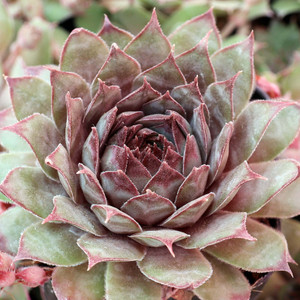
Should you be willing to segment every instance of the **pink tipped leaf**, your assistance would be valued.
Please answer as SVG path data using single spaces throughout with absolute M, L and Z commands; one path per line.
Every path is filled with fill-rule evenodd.
M 182 171 L 183 161 L 182 156 L 177 152 L 171 149 L 171 147 L 168 147 L 166 153 L 164 157 L 164 161 L 172 168 L 180 172 Z

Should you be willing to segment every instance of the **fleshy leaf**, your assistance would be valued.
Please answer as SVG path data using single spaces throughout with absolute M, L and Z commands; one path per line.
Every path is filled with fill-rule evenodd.
M 15 114 L 18 120 L 25 118 L 35 113 L 41 113 L 51 118 L 51 89 L 50 85 L 43 80 L 37 77 L 29 76 L 24 76 L 26 77 L 8 78 L 6 79 L 10 89 L 10 93 L 13 106 Z
M 233 92 L 235 83 L 238 77 L 241 73 L 239 72 L 231 78 L 225 81 L 220 81 L 212 84 L 208 87 L 204 96 L 204 101 L 206 104 L 210 113 L 211 123 L 210 130 L 214 139 L 218 135 L 226 123 L 232 121 L 235 117 Z
M 275 101 L 266 100 L 262 101 L 255 101 L 249 104 L 245 110 L 241 113 L 235 122 L 234 127 L 234 131 L 231 139 L 227 169 L 231 169 L 243 162 L 244 160 L 248 160 L 252 155 L 269 126 L 272 121 L 281 110 L 293 104 L 293 102 L 283 101 Z
M 87 254 L 89 261 L 88 271 L 95 265 L 102 262 L 111 261 L 120 262 L 137 261 L 142 260 L 145 255 L 145 247 L 139 244 L 132 240 L 127 237 L 119 235 L 112 235 L 100 237 L 97 237 L 90 234 L 84 234 L 78 241 L 78 246 Z
M 164 60 L 168 55 L 171 49 L 170 43 L 163 33 L 160 27 L 155 10 L 154 8 L 151 18 L 149 22 L 139 34 L 128 44 L 124 50 L 125 52 L 136 59 L 141 63 L 141 67 L 143 71 L 150 68 Z
M 7 176 L 0 186 L 0 190 L 10 199 L 27 210 L 42 218 L 47 217 L 53 208 L 52 199 L 54 195 L 65 193 L 62 187 L 59 183 L 53 181 L 44 175 L 40 168 L 32 167 L 20 167 L 11 171 Z
M 224 81 L 229 79 L 233 77 L 237 72 L 242 71 L 243 73 L 236 79 L 233 90 L 233 97 L 234 115 L 236 118 L 247 104 L 251 96 L 255 82 L 254 77 L 253 52 L 254 36 L 252 32 L 249 37 L 245 40 L 241 42 L 227 47 L 220 50 L 214 54 L 211 58 L 213 66 L 217 76 L 217 81 Z M 226 60 L 226 67 L 224 67 L 224 63 Z
M 161 284 L 180 289 L 191 288 L 195 288 L 199 286 L 209 279 L 212 274 L 212 270 L 211 266 L 204 256 L 196 249 L 188 250 L 175 246 L 173 248 L 175 257 L 171 256 L 167 248 L 163 247 L 157 248 L 148 248 L 147 254 L 142 261 L 137 263 L 139 268 L 144 275 L 150 279 Z
M 178 54 L 190 49 L 196 45 L 211 29 L 212 32 L 209 39 L 208 48 L 210 53 L 213 53 L 221 47 L 221 39 L 218 31 L 216 27 L 212 9 L 209 10 L 209 11 L 186 22 L 174 31 L 169 37 L 171 43 L 176 45 L 175 49 L 175 53 Z
M 125 96 L 131 91 L 132 83 L 135 77 L 141 72 L 140 65 L 135 59 L 128 55 L 120 49 L 118 48 L 116 44 L 112 44 L 109 55 L 96 77 L 104 81 L 108 85 L 116 85 L 120 87 L 122 91 L 122 95 Z M 93 90 L 95 85 L 95 80 L 93 84 Z
M 88 83 L 92 82 L 97 73 L 105 61 L 109 51 L 108 47 L 102 39 L 94 34 L 82 28 L 79 28 L 72 31 L 65 44 L 62 53 L 60 63 L 60 67 L 62 71 L 74 72 L 78 74 L 84 78 Z
M 68 91 L 72 98 L 81 98 L 85 108 L 91 102 L 91 98 L 88 85 L 86 81 L 82 77 L 75 73 L 68 72 L 64 72 L 57 70 L 51 70 L 52 101 L 52 111 L 53 119 L 58 129 L 63 135 L 67 117 L 65 97 Z
M 76 205 L 70 198 L 62 196 L 55 196 L 53 200 L 54 208 L 50 215 L 43 221 L 43 224 L 54 221 L 59 221 L 70 224 L 92 234 L 99 236 L 106 234 L 106 230 L 100 225 L 98 220 L 92 212 L 88 209 L 81 205 Z
M 168 90 L 172 90 L 176 86 L 186 84 L 185 78 L 176 64 L 172 51 L 167 58 L 163 61 L 157 65 L 149 69 L 138 75 L 134 81 L 133 89 L 136 89 L 142 85 L 145 77 L 152 87 L 159 92 L 164 93 Z
M 79 164 L 79 170 L 76 174 L 80 174 L 80 185 L 84 195 L 87 201 L 91 204 L 107 204 L 107 200 L 104 192 L 103 189 L 100 184 L 96 175 L 88 168 L 82 164 Z
M 86 256 L 82 250 L 76 245 L 76 242 L 81 233 L 77 232 L 74 227 L 63 224 L 43 224 L 37 223 L 26 228 L 21 237 L 18 253 L 15 259 L 16 260 L 30 259 L 42 262 L 47 264 L 59 266 L 75 266 L 84 262 L 87 260 Z
M 146 193 L 132 198 L 130 199 L 122 205 L 121 210 L 132 216 L 135 220 L 141 224 L 150 226 L 155 224 L 161 221 L 170 215 L 174 212 L 176 208 L 174 204 L 170 200 L 159 195 L 149 190 L 146 190 Z
M 300 106 L 298 103 L 294 103 L 294 104 L 282 110 L 271 123 L 267 129 L 257 147 L 252 155 L 249 160 L 250 163 L 254 162 L 267 161 L 273 159 L 277 156 L 293 141 L 300 129 Z
M 109 18 L 105 15 L 104 20 L 103 26 L 98 34 L 106 43 L 109 47 L 115 42 L 118 46 L 122 49 L 132 40 L 133 36 L 132 34 L 127 31 L 126 31 L 115 26 L 110 22 Z
M 216 75 L 214 70 L 209 56 L 208 45 L 209 37 L 212 32 L 208 32 L 204 38 L 195 46 L 191 49 L 174 58 L 177 64 L 184 75 L 187 81 L 188 82 L 192 82 L 197 76 L 197 80 L 201 93 L 203 94 L 208 86 L 216 80 Z
M 224 174 L 213 184 L 209 190 L 215 193 L 215 197 L 213 202 L 208 212 L 210 215 L 226 206 L 233 198 L 241 187 L 244 184 L 249 181 L 259 179 L 266 179 L 251 170 L 246 162 L 244 162 L 238 166 L 234 169 Z
M 107 299 L 131 299 L 133 296 L 136 299 L 150 300 L 161 299 L 163 291 L 161 285 L 158 284 L 150 280 L 141 273 L 137 266 L 135 262 L 124 262 L 120 263 L 116 262 L 108 262 L 107 265 L 105 290 L 106 290 Z
M 212 256 L 207 254 L 205 255 L 211 263 L 213 270 L 213 274 L 210 279 L 201 286 L 192 291 L 199 297 L 204 300 L 213 300 L 217 299 L 228 300 L 245 300 L 250 299 L 251 288 L 248 281 L 242 273 L 242 272 L 235 268 L 218 260 Z
M 162 223 L 161 222 L 160 226 L 168 228 L 181 228 L 188 227 L 192 225 L 197 222 L 207 209 L 213 200 L 214 194 L 210 192 L 210 194 L 205 195 L 189 202 L 180 208 Z
M 284 271 L 291 272 L 288 263 L 288 257 L 289 257 L 286 240 L 281 233 L 261 223 L 248 218 L 246 226 L 250 235 L 257 239 L 254 241 L 250 241 L 242 239 L 236 239 L 228 240 L 206 248 L 205 251 L 223 261 L 234 266 L 248 271 L 261 273 L 261 272 Z
M 193 169 L 186 178 L 179 188 L 175 199 L 175 204 L 178 208 L 197 198 L 202 195 L 205 189 L 209 171 L 209 166 L 207 165 L 202 165 L 198 168 L 194 167 Z
M 169 251 L 174 258 L 176 256 L 175 255 L 173 251 L 173 244 L 181 240 L 186 239 L 189 235 L 179 231 L 171 229 L 158 229 L 154 230 L 148 229 L 150 230 L 144 230 L 143 232 L 134 234 L 130 236 L 129 237 L 141 244 L 144 245 L 152 247 L 159 247 L 166 246 Z
M 47 156 L 45 162 L 54 169 L 58 171 L 60 181 L 65 190 L 72 199 L 76 203 L 80 201 L 79 196 L 79 191 L 78 176 L 76 176 L 76 167 L 72 161 L 66 149 L 60 144 L 59 144 L 55 150 L 51 154 Z
M 256 180 L 245 183 L 240 189 L 234 198 L 225 209 L 232 211 L 244 211 L 250 214 L 256 212 L 274 197 L 278 193 L 292 182 L 298 177 L 298 165 L 296 161 L 288 160 L 277 160 L 274 161 L 250 164 L 250 168 L 255 172 L 267 178 L 267 181 Z
M 52 275 L 52 285 L 55 293 L 58 299 L 87 300 L 103 299 L 105 294 L 105 287 L 104 287 L 106 264 L 99 264 L 91 270 L 87 271 L 87 264 L 83 264 L 79 266 L 66 268 L 62 267 L 57 267 L 54 271 Z
M 120 234 L 130 234 L 140 232 L 143 230 L 138 223 L 131 217 L 125 213 L 112 206 L 106 205 L 94 204 L 91 208 L 99 220 L 102 225 L 106 227 L 109 231 Z
M 101 170 L 102 172 L 109 171 L 116 171 L 121 170 L 125 172 L 127 165 L 127 152 L 125 148 L 114 145 L 110 145 L 106 147 L 104 152 L 101 158 Z
M 198 248 L 202 249 L 207 247 L 207 246 L 216 244 L 229 239 L 245 239 L 253 241 L 253 237 L 247 232 L 246 228 L 246 224 L 247 214 L 243 213 L 219 211 L 213 215 L 199 220 L 194 226 L 188 228 L 184 231 L 191 236 L 184 241 L 178 243 L 178 245 L 186 249 L 191 249 Z
M 50 119 L 43 115 L 36 113 L 27 118 L 22 120 L 15 124 L 7 127 L 2 128 L 15 133 L 22 137 L 30 146 L 34 152 L 44 172 L 50 177 L 57 180 L 57 172 L 52 168 L 46 165 L 45 160 L 46 156 L 52 152 L 61 141 L 62 143 L 62 137 L 57 130 L 54 124 Z
M 40 221 L 40 219 L 20 207 L 16 206 L 7 210 L 0 215 L 0 241 L 1 239 L 0 247 L 0 251 L 4 251 L 15 256 L 18 250 L 19 242 L 20 237 L 25 228 L 32 224 Z
M 173 201 L 175 200 L 175 195 L 176 197 L 177 190 L 181 184 L 184 180 L 184 178 L 180 173 L 168 166 L 166 162 L 163 162 L 160 167 L 158 171 L 147 184 L 144 189 L 145 192 L 148 189 L 160 195 Z

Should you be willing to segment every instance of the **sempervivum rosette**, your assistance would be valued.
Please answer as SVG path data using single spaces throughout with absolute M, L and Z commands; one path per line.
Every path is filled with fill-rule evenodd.
M 293 140 L 299 129 L 300 116 L 299 105 L 290 101 L 273 100 L 249 102 L 253 87 L 253 34 L 240 43 L 221 49 L 221 41 L 211 10 L 184 24 L 166 38 L 160 29 L 155 12 L 146 27 L 136 36 L 115 27 L 106 19 L 101 31 L 96 35 L 83 29 L 77 29 L 72 32 L 65 44 L 59 67 L 50 69 L 50 81 L 33 75 L 17 78 L 7 78 L 11 93 L 12 108 L 1 112 L 2 143 L 7 152 L 0 154 L 2 173 L 8 173 L 1 185 L 2 199 L 17 204 L 0 215 L 0 250 L 16 256 L 15 261 L 31 260 L 53 266 L 52 283 L 57 299 L 165 299 L 173 292 L 192 293 L 203 299 L 246 299 L 250 297 L 251 287 L 241 270 L 260 273 L 278 270 L 290 271 L 288 263 L 292 261 L 283 235 L 263 222 L 265 215 L 259 211 L 266 205 L 272 206 L 272 199 L 298 177 L 298 162 L 288 159 L 274 160 Z M 278 200 L 271 216 L 277 218 L 300 214 L 294 198 Z M 20 137 L 30 145 L 32 152 L 18 141 Z M 288 208 L 282 213 L 282 206 Z

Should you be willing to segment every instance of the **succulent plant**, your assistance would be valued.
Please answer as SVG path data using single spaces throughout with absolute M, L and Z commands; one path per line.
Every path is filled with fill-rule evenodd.
M 178 299 L 195 295 L 203 299 L 250 299 L 251 286 L 244 274 L 283 271 L 291 272 L 288 263 L 292 262 L 284 236 L 266 222 L 267 218 L 288 218 L 300 214 L 298 197 L 281 198 L 281 193 L 299 177 L 299 163 L 291 159 L 274 159 L 292 143 L 300 128 L 300 106 L 293 101 L 271 100 L 249 102 L 254 86 L 253 51 L 253 33 L 244 41 L 225 48 L 221 48 L 221 39 L 215 24 L 213 14 L 211 10 L 179 26 L 167 39 L 160 28 L 155 11 L 146 27 L 136 36 L 114 26 L 106 18 L 102 28 L 97 35 L 83 29 L 75 29 L 65 43 L 58 68 L 30 67 L 26 76 L 6 79 L 10 89 L 12 106 L 0 112 L 0 140 L 2 147 L 0 158 L 1 201 L 12 204 L 0 216 L 0 250 L 14 257 L 16 273 L 28 261 L 46 268 L 53 267 L 52 286 L 58 299 L 166 299 L 171 296 Z

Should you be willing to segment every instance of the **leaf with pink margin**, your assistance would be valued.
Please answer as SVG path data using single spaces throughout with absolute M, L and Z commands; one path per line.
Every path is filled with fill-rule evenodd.
M 168 228 L 182 228 L 191 226 L 197 222 L 205 212 L 211 203 L 214 197 L 213 193 L 205 195 L 189 202 L 180 208 L 169 217 L 165 221 L 160 224 L 160 226 Z
M 9 86 L 11 99 L 16 118 L 19 120 L 23 119 L 35 113 L 41 113 L 47 116 L 47 117 L 51 117 L 51 88 L 49 84 L 43 80 L 37 77 L 29 76 L 22 77 L 11 78 L 13 77 L 7 77 L 6 80 Z
M 211 264 L 213 269 L 213 274 L 209 280 L 205 283 L 199 287 L 193 290 L 194 294 L 201 298 L 203 300 L 214 300 L 218 299 L 227 300 L 246 300 L 250 299 L 251 287 L 248 281 L 245 277 L 241 271 L 233 267 L 218 260 L 212 256 L 207 254 L 205 255 Z
M 241 112 L 247 104 L 252 94 L 255 82 L 255 76 L 253 58 L 254 35 L 253 31 L 246 40 L 229 46 L 220 50 L 211 56 L 211 59 L 218 81 L 225 81 L 231 78 L 235 75 L 240 71 L 243 73 L 236 79 L 233 90 L 233 95 L 234 117 L 236 118 Z M 226 65 L 223 64 L 226 60 Z
M 181 85 L 174 88 L 171 92 L 171 96 L 182 106 L 185 111 L 187 116 L 187 120 L 191 120 L 193 113 L 194 109 L 198 107 L 203 101 L 201 93 L 199 89 L 198 82 L 197 78 L 193 78 L 195 79 L 190 83 L 185 85 Z
M 211 143 L 212 143 L 210 131 L 207 123 L 206 116 L 206 111 L 207 107 L 204 103 L 198 106 L 198 107 L 194 109 L 191 124 L 193 131 L 193 133 L 197 141 L 201 155 L 202 158 L 202 162 L 205 163 L 206 161 L 211 148 Z
M 1 214 L 0 215 L 0 241 L 1 239 L 0 247 L 0 251 L 3 251 L 12 255 L 16 255 L 18 250 L 19 245 L 19 241 L 21 234 L 24 230 L 27 227 L 34 223 L 40 222 L 40 218 L 37 217 L 20 207 L 15 206 L 8 209 Z
M 130 234 L 139 232 L 143 231 L 141 227 L 132 217 L 116 208 L 110 205 L 106 205 L 94 204 L 91 208 L 99 220 L 102 225 L 106 227 L 109 231 L 120 234 Z
M 137 266 L 135 262 L 124 262 L 120 263 L 116 262 L 108 262 L 107 265 L 105 287 L 107 299 L 131 299 L 131 298 L 148 300 L 155 299 L 161 299 L 163 294 L 162 286 L 150 280 L 141 273 Z
M 211 62 L 209 55 L 208 46 L 209 37 L 213 31 L 209 31 L 204 38 L 191 49 L 175 57 L 175 61 L 186 78 L 187 82 L 192 82 L 197 76 L 197 81 L 200 90 L 203 95 L 208 86 L 212 83 L 216 81 L 216 75 Z
M 96 82 L 95 80 L 99 78 L 104 81 L 108 85 L 116 85 L 120 87 L 122 92 L 123 97 L 130 93 L 132 86 L 134 78 L 141 72 L 140 64 L 132 57 L 126 54 L 125 52 L 118 48 L 117 44 L 112 44 L 109 55 L 105 62 L 99 71 L 92 85 L 92 91 L 94 91 Z
M 125 148 L 114 145 L 110 145 L 106 147 L 105 148 L 104 152 L 101 158 L 101 170 L 102 172 L 109 171 L 115 171 L 122 170 L 124 173 L 125 171 L 128 163 L 127 158 L 127 152 Z
M 300 177 L 286 187 L 276 195 L 264 206 L 259 210 L 251 215 L 251 217 L 256 218 L 277 218 L 282 219 L 291 218 L 296 216 L 300 214 L 300 203 L 299 199 L 300 191 Z
M 171 50 L 171 45 L 167 38 L 163 33 L 160 26 L 158 21 L 157 16 L 155 8 L 152 13 L 152 17 L 148 23 L 138 35 L 126 46 L 124 50 L 125 52 L 139 61 L 141 65 L 143 71 L 152 67 L 160 63 L 167 57 Z
M 41 114 L 36 113 L 12 125 L 1 129 L 16 133 L 20 136 L 29 144 L 36 156 L 42 169 L 46 175 L 55 180 L 57 179 L 57 171 L 46 165 L 45 160 L 46 156 L 52 152 L 63 139 L 59 132 L 57 130 L 53 122 L 47 117 Z
M 72 161 L 77 162 L 81 159 L 82 147 L 86 138 L 86 133 L 82 125 L 84 114 L 84 108 L 82 100 L 79 98 L 71 98 L 69 91 L 66 96 L 67 119 L 66 123 L 65 134 L 65 138 L 66 146 L 72 160 Z
M 291 273 L 288 263 L 289 261 L 289 254 L 286 241 L 283 235 L 279 232 L 257 221 L 248 218 L 246 224 L 249 234 L 254 237 L 257 241 L 250 241 L 243 239 L 237 239 L 227 240 L 212 246 L 207 247 L 205 251 L 214 256 L 220 260 L 236 267 L 247 271 L 260 273 L 264 272 L 281 271 L 285 271 Z
M 209 171 L 210 167 L 207 165 L 201 165 L 201 166 L 197 168 L 195 166 L 192 170 L 181 185 L 178 190 L 175 200 L 175 204 L 178 208 L 197 198 L 201 196 L 203 193 L 205 189 Z
M 122 205 L 121 210 L 123 211 L 132 217 L 138 222 L 143 225 L 149 226 L 154 225 L 163 220 L 170 215 L 175 212 L 176 208 L 174 204 L 170 200 L 159 195 L 147 189 L 145 194 L 139 195 L 131 198 Z
M 82 147 L 82 160 L 83 164 L 87 166 L 93 173 L 97 175 L 99 171 L 100 163 L 100 156 L 99 149 L 100 145 L 98 133 L 96 127 L 92 127 L 90 133 Z
M 104 82 L 99 79 L 98 78 L 99 83 L 99 87 L 95 95 L 86 110 L 84 120 L 87 124 L 92 124 L 96 123 L 103 114 L 108 111 L 115 106 L 117 102 L 121 100 L 121 89 L 117 86 L 114 85 L 110 86 L 106 85 Z
M 226 206 L 226 210 L 235 211 L 243 211 L 249 214 L 256 212 L 267 203 L 282 190 L 283 190 L 298 177 L 298 173 L 299 163 L 292 160 L 275 160 L 277 161 L 264 162 L 251 164 L 249 165 L 252 171 L 268 179 L 265 181 L 257 180 L 245 183 L 239 190 L 238 192 L 231 202 Z
M 111 261 L 118 262 L 140 261 L 144 258 L 146 251 L 145 247 L 137 243 L 131 239 L 125 236 L 117 235 L 110 235 L 101 237 L 97 237 L 90 234 L 85 234 L 78 240 L 78 244 L 81 249 L 85 252 L 88 257 L 89 264 L 87 269 L 89 270 L 98 263 Z
M 55 150 L 45 159 L 45 162 L 54 169 L 58 171 L 59 178 L 62 185 L 72 200 L 76 203 L 80 202 L 79 195 L 80 197 L 79 190 L 79 186 L 78 179 L 76 175 L 76 165 L 72 161 L 66 149 L 60 144 L 59 144 Z
M 293 102 L 285 101 L 279 101 L 266 100 L 262 101 L 257 101 L 251 102 L 239 116 L 235 122 L 233 134 L 230 143 L 228 162 L 226 166 L 227 170 L 234 168 L 245 160 L 248 160 L 253 154 L 271 123 L 276 117 L 278 113 L 289 106 L 294 104 Z
M 219 134 L 213 142 L 210 154 L 208 158 L 208 164 L 210 167 L 208 179 L 208 186 L 217 180 L 221 175 L 225 168 L 227 161 L 229 153 L 229 146 L 230 140 L 234 129 L 233 122 L 228 122 L 230 123 L 226 123 Z
M 164 157 L 164 161 L 172 168 L 180 172 L 182 171 L 183 161 L 182 156 L 177 152 L 173 150 L 169 147 L 168 146 L 166 153 Z
M 15 260 L 17 261 L 25 259 L 29 259 L 56 266 L 75 266 L 83 263 L 87 261 L 87 258 L 83 251 L 76 245 L 77 239 L 81 236 L 82 232 L 69 225 L 63 224 L 49 224 L 51 223 L 44 224 L 36 223 L 26 228 L 21 236 L 19 249 Z
M 55 196 L 53 199 L 54 206 L 53 210 L 49 216 L 44 220 L 42 224 L 49 222 L 56 221 L 60 221 L 74 226 L 86 232 L 88 232 L 98 236 L 106 235 L 107 233 L 103 226 L 100 225 L 98 220 L 93 213 L 82 205 L 76 205 L 70 198 L 63 196 Z
M 82 28 L 77 28 L 72 31 L 67 40 L 62 51 L 60 62 L 60 69 L 63 71 L 73 72 L 78 74 L 82 77 L 89 83 L 91 83 L 96 75 L 103 64 L 109 52 L 108 46 L 106 44 L 101 38 L 89 31 Z
M 216 244 L 229 239 L 246 239 L 251 241 L 256 240 L 247 232 L 246 225 L 247 214 L 243 212 L 237 212 L 217 211 L 214 215 L 206 217 L 201 219 L 193 226 L 184 230 L 191 237 L 186 240 L 177 244 L 186 249 L 192 249 L 197 248 L 202 249 L 208 246 Z
M 213 184 L 208 190 L 215 193 L 215 197 L 213 202 L 211 206 L 208 211 L 209 216 L 210 215 L 221 209 L 227 205 L 231 201 L 243 184 L 250 181 L 260 179 L 266 180 L 267 179 L 258 174 L 252 171 L 246 161 L 238 166 L 234 169 L 226 173 L 223 173 L 221 177 L 215 182 Z
M 265 133 L 254 152 L 251 156 L 249 160 L 250 163 L 264 161 L 272 160 L 282 152 L 289 145 L 290 145 L 300 131 L 300 105 L 295 101 L 294 104 L 282 110 L 271 123 L 267 129 Z
M 147 82 L 156 90 L 164 94 L 168 90 L 172 90 L 175 86 L 186 84 L 186 81 L 184 77 L 176 63 L 172 51 L 167 58 L 163 61 L 150 69 L 146 70 L 137 76 L 134 81 L 133 89 L 137 89 L 139 87 L 143 84 L 144 78 L 146 78 Z
M 169 37 L 170 42 L 176 45 L 175 49 L 175 53 L 178 54 L 183 52 L 192 48 L 211 30 L 212 30 L 209 40 L 208 47 L 210 55 L 221 47 L 221 38 L 218 30 L 215 23 L 215 20 L 212 8 L 205 13 L 190 20 L 186 22 L 175 30 Z
M 52 275 L 52 284 L 55 294 L 58 299 L 87 300 L 104 299 L 105 293 L 105 278 L 106 264 L 99 264 L 87 272 L 87 264 L 83 264 L 78 266 L 66 268 L 62 267 L 56 267 Z
M 119 208 L 130 198 L 139 195 L 139 193 L 137 189 L 133 183 L 123 171 L 119 170 L 117 171 L 108 171 L 100 173 L 100 181 L 104 191 L 108 199 L 108 202 Z
M 210 130 L 213 138 L 216 138 L 222 130 L 226 123 L 235 120 L 234 104 L 233 91 L 235 83 L 241 72 L 239 72 L 231 78 L 225 81 L 221 81 L 213 83 L 208 87 L 204 96 L 204 101 L 206 104 L 210 113 L 211 123 Z
M 153 230 L 149 229 L 147 229 L 142 232 L 128 236 L 137 242 L 143 245 L 151 247 L 159 247 L 166 246 L 172 256 L 175 257 L 175 255 L 173 251 L 173 244 L 186 238 L 190 236 L 180 231 L 179 231 L 171 229 L 157 229 Z
M 198 249 L 187 250 L 176 246 L 173 247 L 175 257 L 171 256 L 168 249 L 164 247 L 156 248 L 148 248 L 147 253 L 143 260 L 137 263 L 140 270 L 145 276 L 154 281 L 163 285 L 180 289 L 190 288 L 191 289 L 198 287 L 208 280 L 211 276 L 213 271 L 211 266 L 207 259 L 202 255 Z
M 161 166 L 157 172 L 151 179 L 144 188 L 144 192 L 148 189 L 160 195 L 173 201 L 175 200 L 175 197 L 178 189 L 184 180 L 184 178 L 180 173 L 169 166 L 166 162 L 162 162 Z
M 42 218 L 47 217 L 53 208 L 52 197 L 58 194 L 63 194 L 64 190 L 61 185 L 61 184 L 54 181 L 45 176 L 41 169 L 36 167 L 18 167 L 9 172 L 7 176 L 0 186 L 0 191 L 13 201 L 35 215 Z
M 70 93 L 71 97 L 76 98 L 81 98 L 85 107 L 87 107 L 91 101 L 91 98 L 88 84 L 81 76 L 75 73 L 58 71 L 60 70 L 51 69 L 51 74 L 52 98 L 52 102 L 51 106 L 53 119 L 57 127 L 61 133 L 64 133 L 67 118 L 67 114 L 65 98 L 67 93 Z
M 149 101 L 154 99 L 160 96 L 160 93 L 154 90 L 147 81 L 144 77 L 144 82 L 142 86 L 128 95 L 120 101 L 117 104 L 118 111 L 119 113 L 127 111 L 134 111 L 141 110 L 142 106 Z
M 80 182 L 81 189 L 87 201 L 91 204 L 107 204 L 107 200 L 104 192 L 102 187 L 99 182 L 97 176 L 87 167 L 80 163 L 78 166 L 80 170 L 75 174 L 79 174 L 80 176 L 79 182 Z
M 144 116 L 143 112 L 139 111 L 128 111 L 118 114 L 114 126 L 112 129 L 112 133 L 114 133 L 121 129 L 125 126 L 127 127 L 132 126 L 136 123 L 135 122 Z
M 105 15 L 104 17 L 104 21 L 103 25 L 101 29 L 97 35 L 101 37 L 106 43 L 109 47 L 114 43 L 117 43 L 118 47 L 122 49 L 132 40 L 134 36 L 129 32 L 125 30 L 119 28 L 115 26 L 110 22 L 109 18 Z

